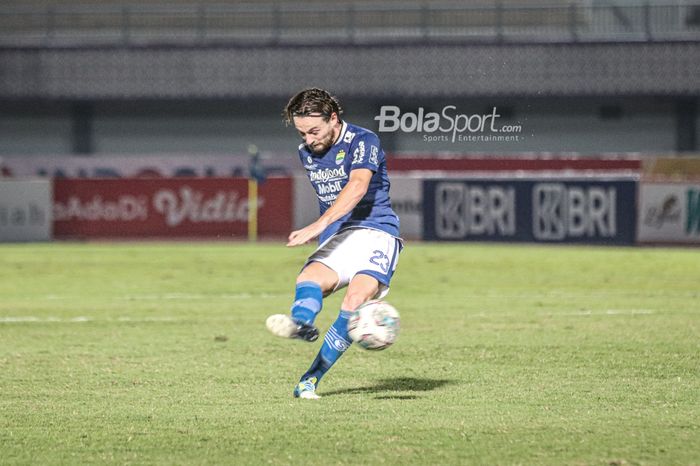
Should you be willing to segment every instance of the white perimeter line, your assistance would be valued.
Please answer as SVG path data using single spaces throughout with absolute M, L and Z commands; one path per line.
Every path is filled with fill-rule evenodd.
M 128 295 L 116 297 L 112 299 L 125 300 L 175 300 L 188 299 L 192 300 L 201 299 L 233 299 L 253 299 L 287 297 L 291 295 L 287 294 L 257 293 L 218 294 L 208 294 L 186 293 L 167 293 L 169 294 L 135 295 Z
M 0 316 L 0 324 L 7 323 L 62 323 L 112 322 L 148 323 L 167 322 L 174 322 L 192 319 L 181 319 L 174 317 L 167 316 L 159 317 L 130 317 L 126 316 L 114 318 L 96 318 L 81 316 L 69 318 L 43 317 L 31 316 Z M 656 311 L 649 309 L 607 309 L 609 310 L 589 311 L 583 311 L 567 313 L 547 313 L 537 314 L 541 317 L 574 316 L 594 316 L 617 315 L 648 315 L 655 314 Z M 497 313 L 492 314 L 484 313 L 465 315 L 465 317 L 503 317 L 505 314 Z
M 291 294 L 255 293 L 219 294 L 176 293 L 168 293 L 166 294 L 141 294 L 117 296 L 106 296 L 105 299 L 130 301 L 149 300 L 197 300 L 204 299 L 213 300 L 262 299 L 272 298 L 289 297 Z M 56 295 L 50 294 L 48 295 L 28 295 L 20 299 L 43 300 L 71 300 L 76 299 L 76 296 L 64 295 Z
M 568 313 L 560 314 L 552 314 L 554 315 L 577 316 L 600 315 L 646 315 L 655 314 L 655 311 L 650 309 L 607 309 L 609 310 L 589 311 L 584 311 Z
M 70 318 L 42 317 L 30 316 L 21 316 L 17 317 L 9 316 L 0 316 L 0 324 L 5 323 L 42 323 L 75 323 L 98 322 L 133 322 L 137 323 L 158 322 L 174 322 L 180 320 L 173 317 L 162 317 L 140 318 L 125 317 L 111 318 L 107 318 L 103 319 L 81 316 Z

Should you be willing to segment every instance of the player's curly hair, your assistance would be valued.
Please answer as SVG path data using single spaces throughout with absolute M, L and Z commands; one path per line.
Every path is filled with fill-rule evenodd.
M 324 89 L 316 88 L 309 88 L 301 91 L 292 97 L 284 108 L 283 115 L 286 125 L 292 124 L 294 116 L 319 116 L 323 117 L 324 121 L 328 121 L 334 111 L 338 116 L 338 120 L 343 112 L 342 108 L 337 98 Z

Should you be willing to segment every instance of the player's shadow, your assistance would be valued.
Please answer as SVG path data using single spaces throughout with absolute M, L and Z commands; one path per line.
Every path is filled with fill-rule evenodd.
M 361 387 L 333 390 L 323 393 L 324 396 L 369 393 L 367 394 L 384 393 L 376 399 L 414 399 L 418 396 L 404 393 L 400 394 L 385 393 L 388 392 L 423 392 L 435 390 L 444 386 L 455 382 L 454 380 L 404 377 L 393 378 L 380 380 L 377 384 L 365 387 Z

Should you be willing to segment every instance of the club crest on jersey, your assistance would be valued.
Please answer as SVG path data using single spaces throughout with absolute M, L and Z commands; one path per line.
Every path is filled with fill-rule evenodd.
M 307 156 L 307 162 L 310 164 L 314 163 L 313 162 L 313 160 L 311 156 Z
M 346 153 L 345 151 L 341 149 L 337 154 L 335 159 L 335 163 L 338 165 L 340 165 L 343 161 L 345 157 Z

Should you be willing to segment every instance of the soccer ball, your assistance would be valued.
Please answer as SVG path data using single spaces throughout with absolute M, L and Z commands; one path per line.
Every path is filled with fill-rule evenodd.
M 348 324 L 348 332 L 351 339 L 361 347 L 368 350 L 382 350 L 392 345 L 397 339 L 400 327 L 400 319 L 398 311 L 392 306 L 384 301 L 376 300 L 371 300 L 358 307 L 353 313 L 349 319 Z

